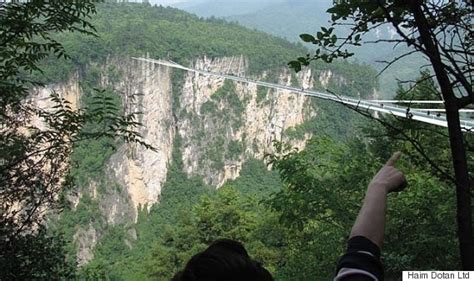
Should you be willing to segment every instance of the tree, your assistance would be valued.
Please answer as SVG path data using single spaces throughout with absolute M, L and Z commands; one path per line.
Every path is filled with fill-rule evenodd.
M 140 124 L 136 121 L 136 113 L 124 114 L 104 91 L 97 89 L 92 106 L 75 111 L 67 101 L 54 92 L 51 97 L 52 108 L 42 108 L 29 101 L 31 87 L 44 86 L 31 78 L 32 72 L 41 72 L 39 65 L 41 61 L 49 57 L 68 58 L 66 51 L 60 43 L 54 39 L 55 34 L 61 32 L 77 32 L 94 36 L 94 27 L 87 21 L 95 11 L 95 0 L 83 1 L 36 1 L 3 3 L 0 7 L 0 104 L 1 109 L 0 116 L 0 262 L 11 266 L 2 267 L 0 279 L 35 279 L 52 274 L 47 261 L 51 260 L 56 267 L 61 257 L 54 256 L 60 244 L 47 245 L 51 238 L 46 235 L 42 225 L 45 212 L 55 210 L 60 207 L 61 197 L 58 192 L 70 182 L 67 176 L 69 168 L 69 156 L 75 144 L 80 140 L 105 136 L 112 138 L 122 137 L 126 141 L 138 142 L 145 145 L 136 129 Z M 100 129 L 92 131 L 82 129 L 91 124 L 99 124 Z M 59 279 L 59 276 L 48 276 L 53 279 Z
M 366 138 L 362 140 L 357 138 L 347 139 L 342 142 L 335 142 L 325 137 L 313 137 L 302 151 L 287 150 L 278 148 L 277 155 L 271 155 L 268 159 L 275 169 L 279 171 L 285 184 L 284 188 L 269 199 L 270 206 L 279 215 L 281 224 L 289 231 L 285 262 L 277 272 L 286 280 L 307 280 L 317 276 L 322 280 L 329 280 L 334 274 L 332 269 L 336 261 L 344 252 L 344 241 L 347 237 L 358 212 L 366 189 L 371 177 L 383 163 L 387 147 L 394 146 L 392 141 Z M 456 247 L 455 224 L 454 202 L 454 190 L 431 174 L 429 166 L 406 157 L 400 164 L 410 183 L 410 191 L 390 195 L 387 213 L 387 235 L 383 255 L 387 280 L 398 280 L 405 268 L 427 269 L 459 268 L 458 252 L 452 249 Z M 400 140 L 397 148 L 404 147 L 406 156 L 413 154 L 408 141 Z M 379 143 L 379 147 L 372 144 Z
M 407 52 L 387 62 L 386 67 L 403 58 L 415 53 L 422 53 L 431 66 L 439 87 L 439 96 L 444 102 L 446 113 L 454 174 L 454 181 L 456 188 L 458 235 L 462 265 L 465 270 L 474 270 L 474 240 L 472 223 L 471 184 L 466 154 L 466 144 L 463 138 L 462 128 L 459 119 L 459 110 L 474 103 L 474 95 L 472 87 L 473 72 L 472 59 L 474 52 L 474 39 L 471 28 L 471 20 L 473 16 L 473 9 L 471 1 L 464 0 L 446 1 L 417 0 L 411 1 L 385 0 L 371 1 L 353 0 L 335 1 L 333 6 L 328 11 L 331 15 L 332 27 L 328 28 L 324 27 L 314 36 L 306 33 L 300 36 L 303 41 L 313 43 L 319 47 L 313 55 L 307 55 L 289 63 L 290 67 L 299 72 L 302 65 L 307 65 L 314 60 L 322 60 L 326 62 L 331 62 L 337 58 L 347 58 L 353 55 L 346 48 L 351 45 L 360 47 L 365 33 L 387 24 L 397 33 L 397 37 L 388 39 L 380 39 L 370 43 L 384 43 L 407 44 Z M 349 34 L 340 38 L 334 34 L 334 26 L 342 24 L 351 26 Z

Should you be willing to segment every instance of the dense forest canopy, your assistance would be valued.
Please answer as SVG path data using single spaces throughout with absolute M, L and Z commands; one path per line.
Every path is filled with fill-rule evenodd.
M 458 243 L 456 239 L 454 190 L 450 184 L 450 151 L 445 129 L 386 116 L 373 120 L 364 119 L 348 109 L 326 101 L 311 100 L 307 110 L 317 113 L 301 124 L 286 131 L 288 139 L 304 140 L 307 133 L 313 135 L 303 150 L 298 151 L 281 142 L 274 143 L 276 151 L 263 159 L 245 158 L 239 177 L 228 181 L 218 189 L 206 183 L 203 176 L 187 174 L 184 169 L 181 137 L 176 133 L 166 179 L 158 203 L 139 207 L 136 221 L 116 224 L 109 223 L 101 212 L 102 202 L 117 195 L 127 198 L 127 192 L 118 182 L 108 182 L 106 166 L 124 139 L 111 134 L 96 134 L 112 120 L 89 122 L 80 128 L 83 134 L 95 136 L 75 142 L 68 157 L 71 164 L 68 179 L 72 186 L 57 193 L 63 206 L 59 212 L 52 213 L 40 231 L 42 240 L 28 253 L 29 243 L 22 244 L 21 257 L 15 256 L 21 263 L 0 269 L 0 279 L 9 280 L 15 274 L 27 279 L 128 280 L 169 280 L 194 255 L 216 239 L 225 237 L 243 242 L 251 256 L 260 262 L 279 280 L 329 280 L 333 278 L 337 258 L 343 253 L 346 239 L 356 215 L 369 180 L 392 151 L 402 150 L 404 155 L 400 165 L 409 180 L 409 191 L 389 196 L 388 222 L 383 256 L 388 280 L 399 280 L 402 270 L 460 269 Z M 187 65 L 204 56 L 213 58 L 243 55 L 250 63 L 246 75 L 256 77 L 268 72 L 266 79 L 274 81 L 280 72 L 285 70 L 289 61 L 309 51 L 300 45 L 219 19 L 203 19 L 177 9 L 146 4 L 102 3 L 96 5 L 97 13 L 89 20 L 97 36 L 74 32 L 52 34 L 69 56 L 69 60 L 50 55 L 38 64 L 43 73 L 34 72 L 30 78 L 48 84 L 57 84 L 68 80 L 77 73 L 83 94 L 81 102 L 86 114 L 98 113 L 96 91 L 101 84 L 103 65 L 113 60 L 144 56 L 169 59 Z M 367 98 L 377 89 L 376 71 L 367 65 L 335 61 L 332 64 L 315 63 L 310 66 L 314 76 L 329 70 L 347 83 L 331 82 L 327 87 L 340 94 Z M 414 88 L 398 88 L 395 98 L 426 98 L 425 93 L 436 93 L 437 86 L 427 73 L 423 73 Z M 213 95 L 213 102 L 227 102 L 229 115 L 241 109 L 243 102 L 235 98 L 235 84 L 227 82 Z M 99 91 L 99 101 L 108 105 L 106 114 L 118 115 L 123 111 L 123 99 L 111 86 Z M 79 233 L 98 233 L 92 258 L 78 267 L 78 256 L 81 246 L 76 238 Z M 234 158 L 246 149 L 236 142 L 225 156 L 215 147 L 209 150 L 208 158 Z M 173 85 L 173 110 L 177 110 L 183 74 L 176 71 L 172 73 Z M 425 161 L 425 156 L 439 163 L 441 172 Z M 215 110 L 210 106 L 200 108 L 206 114 Z M 96 185 L 95 194 L 88 193 L 92 181 Z M 470 162 L 474 161 L 472 147 L 468 152 Z M 264 99 L 265 91 L 259 90 L 257 98 Z M 78 193 L 83 195 L 76 201 L 71 200 Z M 323 90 L 322 85 L 315 84 L 314 89 Z M 175 118 L 186 118 L 177 113 Z M 121 73 L 116 73 L 119 82 Z
M 471 128 L 463 128 L 460 123 L 460 110 L 474 104 L 474 95 L 472 84 L 474 73 L 472 66 L 472 58 L 474 42 L 472 36 L 472 24 L 473 10 L 471 1 L 412 1 L 408 2 L 388 1 L 370 2 L 353 0 L 355 1 L 335 1 L 333 6 L 327 10 L 331 17 L 331 27 L 322 27 L 314 36 L 310 34 L 301 34 L 302 39 L 317 46 L 315 53 L 291 62 L 290 66 L 298 72 L 302 65 L 306 65 L 313 61 L 321 60 L 329 63 L 338 58 L 348 58 L 355 54 L 348 50 L 348 46 L 361 46 L 363 36 L 382 27 L 392 28 L 397 35 L 389 39 L 377 39 L 372 42 L 378 45 L 388 42 L 404 45 L 407 49 L 399 55 L 384 62 L 388 68 L 398 61 L 414 54 L 422 55 L 431 72 L 424 73 L 426 77 L 437 81 L 439 87 L 432 90 L 443 100 L 450 144 L 454 176 L 452 181 L 456 188 L 458 238 L 463 269 L 474 270 L 474 236 L 472 212 L 472 177 L 469 163 L 469 144 L 463 132 L 471 132 Z M 334 26 L 344 25 L 349 27 L 350 33 L 341 36 L 335 35 Z M 409 79 L 410 83 L 419 84 L 415 79 Z
M 148 54 L 153 58 L 164 58 L 181 63 L 188 64 L 194 59 L 205 56 L 212 57 L 235 56 L 243 56 L 248 59 L 250 75 L 264 71 L 286 68 L 286 63 L 296 56 L 307 50 L 300 45 L 294 44 L 280 38 L 244 28 L 234 23 L 229 23 L 220 19 L 203 19 L 174 8 L 168 7 L 131 4 L 102 4 L 98 7 L 98 13 L 92 18 L 91 23 L 96 28 L 98 37 L 86 36 L 76 33 L 65 33 L 58 35 L 57 40 L 61 42 L 72 59 L 58 63 L 52 63 L 56 60 L 53 56 L 42 69 L 45 73 L 45 81 L 52 82 L 57 82 L 58 78 L 65 79 L 77 66 L 85 67 L 92 62 L 96 63 L 103 62 L 110 56 L 143 56 Z M 337 64 L 327 66 L 319 65 L 314 66 L 315 70 L 331 69 L 358 83 L 368 83 L 356 90 L 363 92 L 376 86 L 375 80 L 368 80 L 361 79 L 356 75 L 376 75 L 368 66 L 361 66 L 355 71 L 348 67 L 348 63 L 342 62 Z

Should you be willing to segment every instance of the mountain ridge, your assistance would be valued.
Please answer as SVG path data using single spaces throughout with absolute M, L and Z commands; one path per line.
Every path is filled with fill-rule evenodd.
M 99 37 L 85 37 L 72 33 L 57 36 L 73 59 L 65 65 L 57 65 L 50 58 L 45 69 L 44 81 L 58 83 L 69 80 L 71 74 L 81 88 L 81 102 L 86 104 L 95 87 L 106 88 L 109 95 L 115 95 L 124 112 L 144 112 L 140 119 L 144 126 L 141 131 L 146 141 L 157 148 L 158 153 L 106 139 L 95 140 L 79 145 L 74 152 L 72 174 L 78 177 L 76 195 L 68 195 L 72 203 L 63 213 L 58 225 L 70 240 L 70 254 L 83 266 L 94 260 L 96 250 L 106 238 L 119 231 L 126 247 L 134 247 L 136 240 L 143 234 L 136 223 L 149 212 L 169 222 L 175 214 L 166 208 L 176 208 L 162 202 L 162 197 L 168 198 L 166 202 L 175 202 L 170 193 L 178 192 L 180 200 L 196 200 L 197 196 L 233 180 L 238 181 L 238 175 L 247 162 L 257 158 L 260 162 L 265 154 L 272 151 L 273 141 L 286 140 L 301 149 L 308 138 L 322 127 L 319 120 L 330 123 L 345 122 L 346 132 L 342 129 L 337 133 L 348 134 L 353 115 L 339 112 L 340 108 L 330 103 L 323 103 L 283 91 L 276 91 L 242 83 L 231 82 L 218 78 L 171 70 L 148 63 L 133 61 L 129 57 L 136 56 L 164 57 L 184 64 L 224 71 L 237 71 L 237 67 L 244 66 L 244 74 L 259 79 L 289 85 L 320 89 L 327 87 L 338 89 L 343 95 L 364 96 L 373 95 L 376 87 L 375 74 L 371 67 L 344 62 L 330 65 L 315 64 L 296 75 L 289 71 L 285 63 L 306 50 L 302 47 L 272 36 L 217 19 L 202 19 L 176 9 L 137 4 L 100 5 L 98 15 L 93 18 Z M 173 189 L 181 185 L 185 187 L 180 192 Z

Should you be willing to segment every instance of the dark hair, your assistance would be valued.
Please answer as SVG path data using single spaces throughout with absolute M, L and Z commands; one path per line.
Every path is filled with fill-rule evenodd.
M 227 239 L 221 239 L 215 241 L 205 250 L 192 257 L 183 270 L 177 273 L 172 280 L 175 281 L 273 281 L 271 274 L 259 263 L 251 259 L 241 243 Z

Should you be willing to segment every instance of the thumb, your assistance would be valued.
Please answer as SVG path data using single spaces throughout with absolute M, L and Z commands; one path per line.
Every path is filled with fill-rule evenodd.
M 397 152 L 396 151 L 386 163 L 386 166 L 395 166 L 396 163 L 399 159 L 401 155 L 401 153 L 402 152 L 398 151 Z

